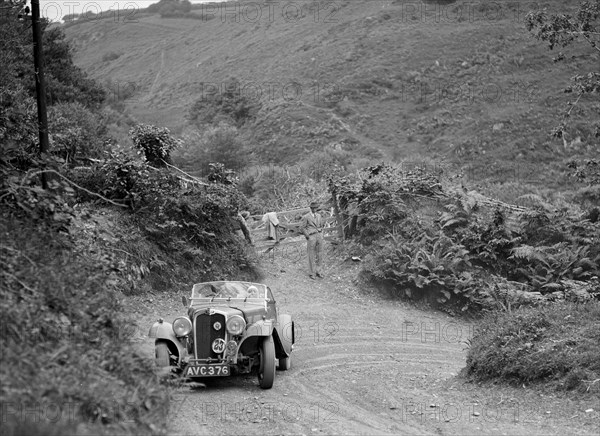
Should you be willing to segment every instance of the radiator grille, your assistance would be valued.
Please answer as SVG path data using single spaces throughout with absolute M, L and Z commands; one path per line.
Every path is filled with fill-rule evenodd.
M 226 341 L 226 329 L 225 316 L 221 314 L 215 314 L 211 315 L 204 313 L 196 315 L 195 322 L 195 351 L 197 359 L 218 358 L 221 354 L 214 353 L 212 349 L 212 345 L 215 339 L 220 338 Z M 220 323 L 220 328 L 216 331 L 213 325 L 217 322 Z

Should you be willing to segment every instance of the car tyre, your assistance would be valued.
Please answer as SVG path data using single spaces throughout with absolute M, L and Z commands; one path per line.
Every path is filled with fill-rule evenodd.
M 155 353 L 156 363 L 158 367 L 170 367 L 170 353 L 167 344 L 163 342 L 160 342 L 155 345 Z
M 259 384 L 262 389 L 270 389 L 273 385 L 275 374 L 275 362 L 276 362 L 274 341 L 272 336 L 269 336 L 262 341 L 259 348 L 260 354 L 260 363 L 258 375 Z
M 278 366 L 280 370 L 285 371 L 291 369 L 291 354 L 290 356 L 283 358 L 279 359 L 278 362 Z

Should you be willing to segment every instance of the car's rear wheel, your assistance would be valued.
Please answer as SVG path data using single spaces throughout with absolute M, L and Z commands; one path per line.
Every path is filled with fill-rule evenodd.
M 163 342 L 160 342 L 155 345 L 155 353 L 156 363 L 158 367 L 170 367 L 170 355 L 169 350 L 167 344 Z
M 278 360 L 278 368 L 281 370 L 285 371 L 291 369 L 291 355 L 285 358 L 282 358 Z
M 258 375 L 259 384 L 262 389 L 270 389 L 273 385 L 275 374 L 275 365 L 276 361 L 274 341 L 272 336 L 268 336 L 262 341 L 259 348 L 260 356 L 260 363 Z

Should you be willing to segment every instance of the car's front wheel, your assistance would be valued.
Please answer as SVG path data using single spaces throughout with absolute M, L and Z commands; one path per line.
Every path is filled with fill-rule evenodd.
M 169 350 L 167 344 L 163 342 L 160 342 L 155 345 L 155 353 L 156 363 L 158 367 L 170 367 L 170 355 Z
M 262 341 L 259 348 L 260 356 L 260 363 L 258 375 L 259 384 L 262 389 L 270 389 L 273 385 L 275 374 L 275 362 L 276 362 L 274 341 L 272 336 L 268 336 Z

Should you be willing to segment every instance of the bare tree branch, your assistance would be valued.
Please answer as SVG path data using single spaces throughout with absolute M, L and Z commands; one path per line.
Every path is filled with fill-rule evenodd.
M 40 170 L 32 172 L 29 172 L 22 178 L 21 183 L 17 189 L 17 190 L 24 189 L 26 180 L 37 175 L 44 173 L 50 173 L 58 175 L 61 178 L 66 181 L 71 185 L 91 195 L 99 198 L 107 202 L 116 206 L 121 207 L 127 208 L 128 206 L 113 201 L 99 194 L 89 190 L 77 184 L 60 173 L 54 170 L 50 169 Z M 10 191 L 0 197 L 0 200 L 6 196 L 10 195 Z

